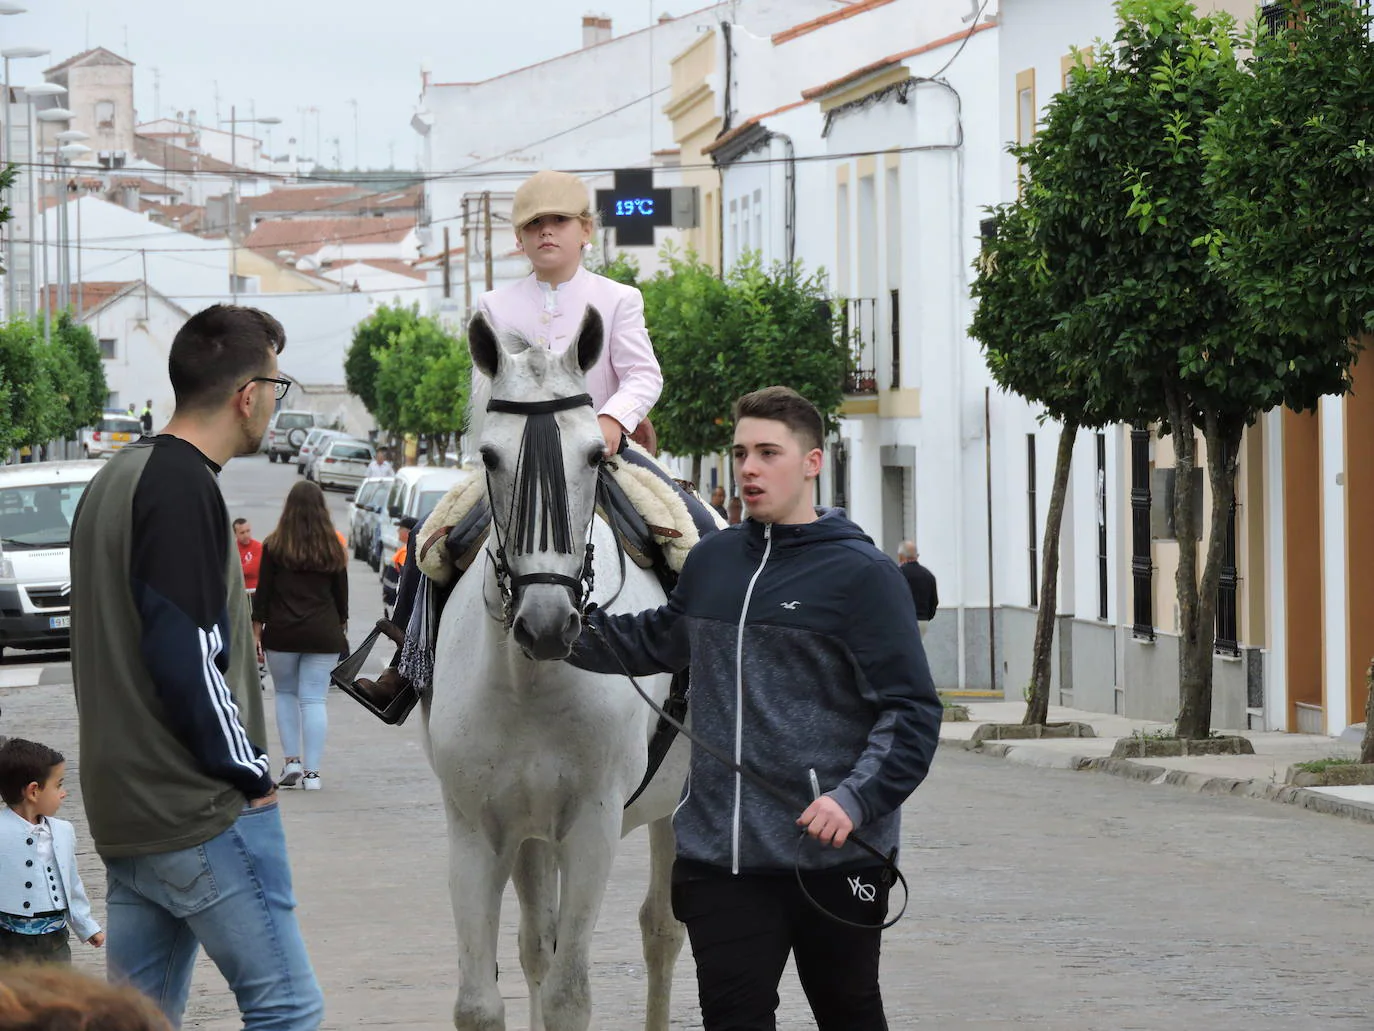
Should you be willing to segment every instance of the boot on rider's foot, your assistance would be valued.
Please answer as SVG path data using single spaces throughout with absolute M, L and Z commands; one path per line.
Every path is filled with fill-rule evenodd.
M 399 647 L 403 645 L 405 641 L 405 630 L 387 619 L 379 619 L 376 624 L 376 628 L 386 637 Z
M 415 689 L 399 672 L 395 667 L 386 667 L 375 681 L 367 678 L 359 678 L 354 681 L 354 688 L 379 710 L 385 710 L 404 693 Z

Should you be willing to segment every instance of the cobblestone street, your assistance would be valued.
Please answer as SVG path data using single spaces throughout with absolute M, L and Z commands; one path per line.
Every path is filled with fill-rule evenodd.
M 1368 1027 L 1374 960 L 1371 939 L 1374 827 L 1266 802 L 1207 797 L 1095 774 L 1028 768 L 945 747 L 930 779 L 908 807 L 902 865 L 914 890 L 909 914 L 885 939 L 884 982 L 893 1028 L 1041 1028 L 1071 1031 L 1205 1027 L 1217 1031 L 1288 1031 L 1316 1027 Z M 337 692 L 331 699 L 324 791 L 282 793 L 302 922 L 328 1002 L 325 1028 L 446 1029 L 456 989 L 456 959 L 447 888 L 445 833 L 437 788 L 420 747 L 418 724 L 388 729 Z M 74 705 L 65 662 L 35 668 L 42 658 L 9 653 L 0 669 L 0 732 L 42 739 L 68 754 L 71 795 L 62 813 L 78 825 L 82 869 L 99 917 L 103 919 L 103 872 L 84 831 Z M 644 984 L 636 912 L 644 887 L 646 846 L 642 831 L 625 842 L 599 924 L 592 977 L 598 1030 L 641 1027 Z M 261 537 L 270 530 L 288 472 L 255 460 L 230 466 L 225 485 L 232 512 L 253 517 Z M 186 1027 L 228 1031 L 239 1026 L 236 1009 L 216 971 L 202 959 Z M 511 1028 L 527 1027 L 511 893 L 506 907 L 500 960 Z M 354 562 L 353 638 L 376 618 L 378 603 L 375 575 Z M 690 955 L 676 967 L 674 1027 L 699 1027 Z M 780 1027 L 814 1027 L 791 974 L 783 989 Z M 78 963 L 101 970 L 101 954 L 78 944 Z M 273 730 L 274 768 L 281 759 Z

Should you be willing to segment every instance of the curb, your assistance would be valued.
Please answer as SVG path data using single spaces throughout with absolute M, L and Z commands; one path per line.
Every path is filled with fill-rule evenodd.
M 965 750 L 1015 763 L 1042 768 L 1098 772 L 1142 783 L 1167 785 L 1202 794 L 1263 800 L 1292 805 L 1328 815 L 1338 816 L 1374 825 L 1374 807 L 1318 793 L 1307 788 L 1261 780 L 1220 777 L 1150 765 L 1133 760 L 1099 756 L 1092 757 L 1041 753 L 1018 742 L 984 742 L 980 748 L 964 742 Z

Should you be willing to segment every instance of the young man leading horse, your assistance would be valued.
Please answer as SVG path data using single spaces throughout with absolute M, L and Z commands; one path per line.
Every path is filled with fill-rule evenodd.
M 674 817 L 677 847 L 672 894 L 674 913 L 686 924 L 697 966 L 704 1029 L 775 1029 L 779 979 L 791 953 L 821 1031 L 876 1031 L 887 1028 L 878 981 L 880 933 L 888 902 L 887 868 L 845 843 L 857 829 L 883 855 L 896 852 L 902 804 L 924 779 L 936 749 L 941 712 L 905 584 L 895 565 L 839 510 L 816 510 L 811 501 L 823 461 L 821 417 L 813 405 L 788 388 L 772 387 L 741 397 L 735 409 L 734 461 L 748 518 L 742 526 L 704 538 L 689 556 L 676 588 L 663 607 L 633 615 L 591 614 L 570 661 L 582 669 L 639 675 L 692 668 L 690 708 L 694 735 L 786 793 L 812 798 L 812 770 L 821 790 L 804 812 L 790 811 L 698 747 L 693 748 L 689 786 Z M 807 893 L 831 914 L 862 928 L 834 921 L 809 900 Z

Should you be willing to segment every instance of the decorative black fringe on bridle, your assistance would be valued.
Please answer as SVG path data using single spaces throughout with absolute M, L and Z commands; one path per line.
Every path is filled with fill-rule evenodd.
M 584 394 L 545 402 L 520 402 L 494 399 L 488 403 L 488 410 L 524 415 L 527 420 L 518 454 L 510 530 L 516 554 L 529 554 L 549 550 L 567 555 L 573 552 L 566 481 L 557 412 L 592 404 L 590 396 Z

